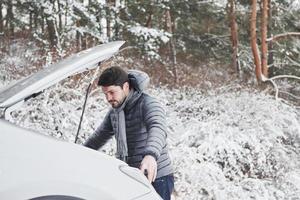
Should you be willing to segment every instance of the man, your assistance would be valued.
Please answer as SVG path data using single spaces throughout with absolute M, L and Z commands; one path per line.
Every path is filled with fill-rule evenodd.
M 167 133 L 167 128 L 164 110 L 159 102 L 154 98 L 143 92 L 144 87 L 149 80 L 148 75 L 142 72 L 133 71 L 129 74 L 120 67 L 112 67 L 103 71 L 99 78 L 98 84 L 101 88 L 112 108 L 107 114 L 101 124 L 94 133 L 84 144 L 87 147 L 97 150 L 106 143 L 108 139 L 115 135 L 117 143 L 117 157 L 126 162 L 133 167 L 139 168 L 147 177 L 161 197 L 165 200 L 169 200 L 174 186 L 173 170 L 171 165 L 171 161 L 168 153 L 166 141 Z

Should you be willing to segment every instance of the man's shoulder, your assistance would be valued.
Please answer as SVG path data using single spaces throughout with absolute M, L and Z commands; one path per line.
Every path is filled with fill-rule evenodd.
M 143 105 L 143 107 L 161 106 L 162 106 L 161 102 L 155 97 L 148 94 L 147 93 L 143 93 L 141 97 L 141 102 Z
M 148 94 L 144 94 L 143 96 L 143 100 L 141 108 L 142 110 L 143 116 L 149 119 L 152 118 L 152 119 L 156 119 L 162 116 L 162 118 L 165 114 L 165 109 L 162 103 L 155 97 Z
M 157 98 L 155 98 L 155 97 L 143 92 L 141 96 L 141 100 L 144 102 L 159 102 Z

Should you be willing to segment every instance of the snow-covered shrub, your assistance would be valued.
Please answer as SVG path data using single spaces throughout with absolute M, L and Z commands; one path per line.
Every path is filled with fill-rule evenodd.
M 131 33 L 135 42 L 137 45 L 142 51 L 144 53 L 151 58 L 158 59 L 160 58 L 159 52 L 158 52 L 160 47 L 168 42 L 171 36 L 171 34 L 162 30 L 154 28 L 149 28 L 141 26 L 132 26 L 128 28 L 129 33 Z
M 181 89 L 149 88 L 147 92 L 158 98 L 164 105 L 167 112 L 167 118 L 169 130 L 168 143 L 174 166 L 176 200 L 216 199 L 220 200 L 235 199 L 297 199 L 300 195 L 300 117 L 299 110 L 262 92 L 244 89 L 234 84 L 231 88 L 214 89 L 205 94 L 194 88 Z M 89 75 L 75 83 L 71 80 L 59 83 L 52 87 L 36 98 L 27 101 L 23 107 L 13 113 L 13 122 L 27 128 L 71 142 L 74 142 L 81 113 L 86 89 L 91 76 Z M 79 139 L 79 143 L 83 142 L 101 122 L 109 106 L 106 102 L 103 94 L 96 88 L 90 93 Z M 112 141 L 103 150 L 108 154 L 113 155 L 115 151 L 115 145 Z M 5 63 L 1 63 L 1 69 L 5 72 Z M 0 79 L 0 85 L 4 85 L 8 82 Z
M 280 101 L 276 101 L 273 97 L 260 92 L 243 90 L 227 91 L 216 91 L 205 95 L 194 89 L 182 90 L 172 90 L 161 88 L 150 88 L 147 92 L 159 98 L 165 106 L 169 127 L 169 135 L 168 139 L 170 151 L 174 166 L 175 184 L 177 199 L 287 199 L 299 197 L 300 191 L 299 178 L 300 180 L 299 157 L 300 133 L 299 112 L 294 108 Z M 36 130 L 42 133 L 73 142 L 76 134 L 82 107 L 86 84 L 66 88 L 66 84 L 58 84 L 47 91 L 36 99 L 28 101 L 24 107 L 13 114 L 13 122 L 25 127 Z M 79 144 L 84 141 L 100 123 L 107 111 L 108 105 L 100 91 L 97 89 L 92 91 L 88 102 L 80 136 Z M 115 144 L 113 140 L 102 151 L 114 156 Z
M 176 187 L 178 199 L 251 199 L 279 199 L 298 196 L 300 189 L 296 180 L 299 176 L 299 147 L 300 143 L 299 136 L 300 132 L 299 113 L 296 109 L 279 101 L 275 101 L 273 97 L 256 91 L 246 91 L 242 90 L 226 92 L 222 91 L 217 91 L 205 96 L 195 90 L 181 91 L 170 91 L 160 90 L 153 93 L 162 98 L 167 105 L 168 119 L 170 127 L 170 148 L 175 167 Z M 291 174 L 297 175 L 291 180 Z M 287 188 L 290 183 L 293 189 Z M 167 93 L 162 97 L 161 93 Z
M 34 63 L 39 61 L 40 57 L 38 49 L 34 43 L 27 40 L 23 41 L 19 40 L 14 40 L 10 45 L 6 52 L 4 52 L 0 51 L 0 84 L 6 85 L 7 84 L 12 81 L 28 75 L 37 70 L 38 67 L 33 64 Z
M 71 142 L 75 142 L 75 137 L 77 132 L 81 114 L 82 112 L 85 94 L 88 84 L 81 81 L 77 84 L 74 84 L 72 80 L 62 83 L 60 83 L 50 88 L 34 99 L 27 101 L 21 110 L 17 110 L 12 113 L 13 117 L 13 122 L 29 129 L 41 132 L 43 134 L 52 136 L 59 139 Z M 108 104 L 106 103 L 104 95 L 99 95 L 99 89 L 92 91 L 87 103 L 86 110 L 81 126 L 78 143 L 82 143 L 97 127 L 101 122 L 105 114 L 108 110 Z M 114 141 L 111 141 L 103 151 L 113 156 L 115 151 L 112 146 Z

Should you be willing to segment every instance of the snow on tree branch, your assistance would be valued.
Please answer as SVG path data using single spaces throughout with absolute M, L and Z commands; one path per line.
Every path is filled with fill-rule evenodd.
M 277 40 L 283 39 L 289 37 L 299 37 L 300 39 L 300 32 L 289 32 L 287 33 L 279 34 L 267 39 L 267 42 L 271 42 L 271 41 L 275 42 L 273 41 L 279 41 Z

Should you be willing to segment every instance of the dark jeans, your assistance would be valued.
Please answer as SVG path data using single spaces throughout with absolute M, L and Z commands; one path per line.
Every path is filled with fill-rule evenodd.
M 169 174 L 171 175 L 164 176 L 156 179 L 152 184 L 156 191 L 162 198 L 164 200 L 169 200 L 171 199 L 171 195 L 174 188 L 174 178 L 173 174 Z

